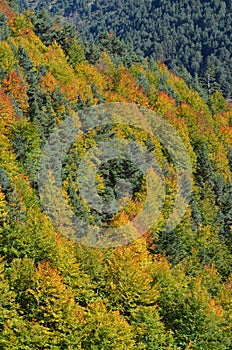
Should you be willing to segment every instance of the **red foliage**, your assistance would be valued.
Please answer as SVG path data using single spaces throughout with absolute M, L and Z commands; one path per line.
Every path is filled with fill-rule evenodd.
M 10 123 L 11 122 L 13 122 L 16 118 L 14 108 L 12 102 L 12 101 L 9 95 L 5 93 L 3 89 L 1 87 L 0 92 L 0 105 L 1 119 L 6 120 Z
M 27 84 L 22 81 L 17 72 L 13 71 L 9 73 L 7 77 L 3 80 L 2 87 L 4 89 L 5 93 L 11 93 L 14 97 L 22 111 L 25 112 L 27 109 Z
M 11 20 L 15 18 L 15 14 L 14 13 L 5 0 L 1 0 L 0 3 L 0 12 L 4 13 L 5 15 L 8 19 L 9 20 Z

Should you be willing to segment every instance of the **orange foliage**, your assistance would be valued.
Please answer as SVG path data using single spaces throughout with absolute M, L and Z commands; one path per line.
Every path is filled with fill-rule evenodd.
M 69 83 L 65 84 L 62 85 L 61 90 L 67 97 L 72 103 L 73 103 L 77 102 L 78 98 L 78 95 L 82 95 L 81 96 L 84 101 L 86 101 L 88 97 L 91 101 L 93 101 L 93 97 L 91 89 L 91 86 L 87 84 L 86 80 L 82 79 L 76 79 L 74 75 Z
M 208 305 L 209 305 L 209 307 L 215 314 L 216 315 L 219 317 L 222 317 L 223 315 L 223 310 L 221 306 L 217 304 L 217 300 L 216 302 L 215 298 L 211 298 Z
M 58 269 L 51 266 L 49 262 L 45 261 L 39 263 L 35 273 L 34 277 L 36 281 L 36 289 L 30 289 L 29 291 L 36 299 L 40 301 L 40 304 L 35 312 L 36 317 L 42 313 L 44 318 L 49 322 L 56 323 L 58 326 L 62 317 L 68 321 L 73 322 L 80 322 L 84 315 L 82 310 L 80 306 L 75 303 L 74 297 L 72 291 L 65 284 L 62 277 L 59 273 Z M 49 294 L 49 298 L 47 297 Z
M 6 93 L 12 93 L 19 106 L 20 109 L 25 113 L 28 107 L 27 100 L 27 85 L 26 83 L 22 81 L 17 72 L 13 71 L 9 73 L 7 77 L 3 80 L 2 87 Z
M 57 81 L 51 73 L 52 72 L 47 72 L 47 74 L 46 75 L 42 77 L 40 84 L 40 85 L 44 87 L 47 92 L 52 91 L 54 91 L 56 84 L 57 86 Z
M 118 70 L 119 77 L 119 81 L 117 82 L 115 87 L 117 92 L 122 95 L 125 96 L 128 102 L 132 102 L 134 103 L 141 104 L 145 107 L 148 106 L 148 99 L 144 94 L 141 88 L 139 88 L 134 79 L 127 69 L 122 66 L 120 66 Z
M 127 224 L 129 221 L 129 216 L 124 212 L 126 211 L 122 211 L 118 213 L 117 213 L 114 217 L 111 223 L 113 227 L 114 226 L 119 226 Z
M 0 102 L 1 120 L 7 121 L 7 123 L 12 123 L 16 118 L 14 108 L 10 96 L 4 92 L 3 88 L 1 88 L 0 91 Z
M 107 102 L 127 102 L 127 101 L 126 97 L 123 96 L 114 92 L 109 91 L 109 92 L 106 93 Z
M 8 19 L 9 20 L 13 19 L 15 18 L 15 14 L 14 13 L 5 0 L 1 0 L 0 3 L 0 12 L 4 13 L 5 15 Z
M 23 28 L 21 28 L 18 32 L 19 35 L 24 38 L 28 38 L 30 40 L 34 39 L 35 35 L 35 34 L 31 28 L 25 27 Z
M 166 92 L 162 91 L 158 94 L 157 100 L 154 106 L 156 111 L 162 115 L 163 116 L 170 115 L 174 116 L 176 113 L 176 102 L 172 97 L 168 96 Z
M 59 270 L 58 272 L 57 268 L 51 266 L 49 262 L 45 261 L 44 261 L 40 263 L 39 263 L 36 271 L 36 275 L 38 279 L 42 279 L 44 281 L 44 285 L 45 284 L 47 280 L 47 284 L 50 284 L 51 280 L 56 281 L 56 285 L 57 287 L 59 286 L 63 291 L 66 288 L 62 281 L 62 276 L 59 275 Z
M 224 139 L 222 140 L 225 141 L 227 145 L 228 144 L 231 148 L 232 146 L 232 127 L 228 125 L 226 126 L 221 127 L 219 131 L 222 137 L 220 137 Z

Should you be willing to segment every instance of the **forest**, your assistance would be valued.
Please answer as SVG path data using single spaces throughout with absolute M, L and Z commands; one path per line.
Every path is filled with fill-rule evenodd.
M 209 93 L 216 90 L 221 90 L 225 98 L 231 98 L 232 84 L 232 76 L 231 69 L 232 63 L 231 48 L 232 26 L 232 7 L 230 0 L 181 0 L 177 1 L 169 0 L 162 1 L 156 0 L 131 1 L 125 0 L 96 0 L 92 1 L 84 0 L 79 1 L 71 0 L 54 0 L 49 7 L 46 0 L 19 0 L 19 7 L 23 11 L 29 7 L 39 10 L 46 8 L 51 14 L 66 18 L 76 27 L 82 39 L 95 43 L 100 40 L 100 46 L 103 37 L 108 33 L 112 33 L 130 49 L 132 48 L 136 55 L 141 58 L 145 57 L 151 60 L 163 62 L 175 73 L 181 76 L 190 83 L 195 90 L 205 89 Z
M 72 27 L 60 18 L 52 18 L 45 12 L 17 11 L 14 1 L 0 0 L 0 350 L 133 350 L 230 350 L 232 346 L 232 169 L 232 103 L 227 97 L 226 81 L 218 80 L 225 88 L 213 88 L 205 97 L 187 81 L 180 77 L 166 62 L 143 59 L 134 44 L 129 48 L 113 34 L 102 35 L 101 42 L 92 45 L 79 36 Z M 118 183 L 127 185 L 130 178 L 131 189 L 123 207 L 99 213 L 92 204 L 82 198 L 83 191 L 77 179 L 78 170 L 88 154 L 99 145 L 112 144 L 115 139 L 127 145 L 132 143 L 140 146 L 141 152 L 146 148 L 156 161 L 152 174 L 162 173 L 165 196 L 161 211 L 149 228 L 141 236 L 134 230 L 134 238 L 114 246 L 98 245 L 98 237 L 94 237 L 90 228 L 121 227 L 131 222 L 145 207 L 148 190 L 145 176 L 137 165 L 128 160 L 113 157 L 99 166 L 94 178 L 97 195 L 104 203 L 115 203 L 117 196 L 116 187 Z M 161 120 L 179 135 L 184 149 L 177 148 L 177 157 L 186 149 L 192 169 L 191 195 L 184 205 L 185 209 L 181 219 L 171 231 L 165 228 L 171 214 L 179 216 L 175 209 L 176 197 L 184 197 L 189 188 L 189 177 L 183 180 L 180 196 L 178 192 L 178 162 L 171 155 L 169 144 L 173 134 L 167 134 L 166 143 L 147 132 L 145 126 L 152 122 L 153 115 L 162 116 Z M 78 220 L 86 223 L 87 231 L 83 240 L 74 240 L 53 218 L 47 209 L 52 204 L 62 218 L 63 209 L 59 190 Z M 136 124 L 130 125 L 119 121 L 95 126 L 93 111 L 109 105 L 126 107 L 144 112 L 135 115 Z M 71 116 L 76 123 L 76 127 L 79 131 L 62 160 L 52 141 L 62 144 L 57 131 Z M 45 205 L 41 196 L 40 174 L 46 145 L 50 145 L 55 155 L 53 165 L 47 171 L 53 189 L 45 188 Z M 213 1 L 210 8 L 219 7 L 231 6 L 229 1 Z M 103 1 L 98 0 L 88 9 L 93 11 L 99 5 L 104 15 Z M 164 1 L 170 10 L 176 2 Z M 60 167 L 60 179 L 55 178 L 55 170 Z M 63 2 L 60 11 L 70 4 L 68 0 Z M 143 8 L 145 1 L 139 1 L 136 8 Z M 86 8 L 85 1 L 74 3 Z M 83 178 L 83 184 L 87 187 L 89 178 Z M 162 10 L 163 2 L 154 2 Z M 231 43 L 225 36 L 225 47 Z M 112 1 L 105 6 L 116 6 Z M 211 68 L 217 69 L 218 65 L 214 63 Z M 87 110 L 89 118 L 83 119 Z M 89 131 L 86 125 L 94 125 Z M 89 161 L 89 173 L 93 170 Z M 196 54 L 185 57 L 196 58 Z M 228 69 L 225 74 L 229 82 Z M 106 109 L 105 120 L 109 117 Z

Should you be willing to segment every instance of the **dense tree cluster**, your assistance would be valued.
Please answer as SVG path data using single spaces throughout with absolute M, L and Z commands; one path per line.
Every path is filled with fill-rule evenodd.
M 71 18 L 76 27 L 83 37 L 91 41 L 95 40 L 104 33 L 114 33 L 119 39 L 124 41 L 128 47 L 132 47 L 137 55 L 164 62 L 169 67 L 186 78 L 183 67 L 191 74 L 191 80 L 195 89 L 199 84 L 207 90 L 209 94 L 219 88 L 223 91 L 224 96 L 231 97 L 232 85 L 231 67 L 232 63 L 231 31 L 232 23 L 232 15 L 231 2 L 223 0 L 206 0 L 157 1 L 147 0 L 143 1 L 101 0 L 90 1 L 56 0 L 48 9 L 53 14 Z M 33 0 L 24 4 L 24 8 L 32 5 L 35 9 L 47 8 L 47 2 Z
M 126 67 L 115 58 L 113 51 L 124 50 L 124 46 L 113 36 L 100 38 L 110 53 L 98 51 L 96 61 L 90 53 L 90 46 L 84 48 L 70 27 L 63 27 L 59 21 L 49 26 L 45 15 L 29 13 L 16 15 L 3 0 L 0 4 L 0 14 L 2 30 L 0 45 L 0 274 L 0 349 L 25 350 L 98 350 L 188 350 L 229 350 L 232 346 L 232 270 L 232 185 L 231 181 L 232 161 L 232 107 L 220 91 L 210 92 L 208 104 L 178 76 L 170 72 L 164 64 L 151 62 L 129 62 Z M 125 206 L 118 211 L 101 215 L 83 200 L 76 179 L 78 167 L 86 152 L 100 142 L 115 138 L 132 141 L 144 146 L 154 155 L 164 176 L 165 188 L 165 202 L 161 213 L 148 232 L 138 239 L 117 248 L 101 249 L 78 243 L 64 236 L 46 213 L 39 197 L 38 178 L 43 147 L 56 126 L 89 106 L 96 106 L 105 102 L 125 102 L 148 108 L 160 114 L 178 132 L 189 154 L 193 171 L 193 185 L 190 202 L 180 224 L 170 233 L 164 228 L 177 194 L 175 165 L 169 155 L 166 146 L 142 129 L 128 125 L 108 124 L 79 135 L 72 144 L 62 164 L 62 192 L 79 220 L 102 227 L 106 225 L 113 227 L 125 224 L 138 214 L 143 207 L 147 194 L 144 176 L 134 163 L 120 159 L 113 159 L 99 167 L 95 181 L 96 189 L 103 200 L 113 202 L 117 197 L 117 185 L 126 186 L 128 178 L 133 188 Z M 52 197 L 47 190 L 47 203 L 55 201 L 60 214 L 62 209 L 59 197 Z M 96 1 L 92 5 L 98 12 L 103 6 Z M 80 116 L 79 125 L 85 130 Z M 51 182 L 55 178 L 51 168 Z M 112 1 L 104 6 L 115 6 Z M 141 126 L 148 120 L 142 118 Z M 137 7 L 145 2 L 137 1 Z

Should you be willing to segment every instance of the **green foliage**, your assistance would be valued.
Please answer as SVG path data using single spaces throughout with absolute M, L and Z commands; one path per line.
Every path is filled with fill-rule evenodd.
M 5 265 L 2 258 L 1 257 L 0 268 L 0 301 L 1 305 L 0 318 L 0 329 L 2 334 L 5 325 L 9 324 L 14 317 L 16 317 L 17 304 L 15 303 L 15 299 L 16 295 L 10 288 L 9 282 L 7 279 L 4 269 L 4 265 Z M 0 341 L 0 342 L 4 341 L 4 337 L 2 337 Z
M 177 3 L 170 0 L 165 2 L 148 0 L 132 2 L 117 0 L 111 1 L 101 0 L 90 3 L 85 0 L 76 2 L 56 0 L 50 8 L 51 14 L 58 14 L 68 18 L 74 18 L 73 22 L 81 36 L 91 41 L 98 38 L 100 47 L 104 48 L 110 54 L 114 51 L 116 61 L 119 56 L 126 65 L 134 61 L 136 56 L 131 60 L 132 55 L 131 47 L 139 57 L 143 56 L 163 62 L 180 73 L 182 66 L 191 74 L 189 77 L 192 85 L 196 84 L 195 76 L 198 76 L 206 92 L 210 95 L 220 86 L 225 96 L 230 96 L 232 80 L 230 67 L 231 63 L 231 48 L 230 31 L 226 29 L 231 27 L 231 4 L 227 1 L 200 0 L 195 2 L 182 0 Z M 32 5 L 37 9 L 46 8 L 46 2 L 33 0 Z M 123 40 L 126 44 L 120 43 L 118 39 Z M 129 54 L 123 53 L 126 47 Z M 110 33 L 107 39 L 105 33 Z
M 171 331 L 167 331 L 163 323 L 161 322 L 157 307 L 151 306 L 139 306 L 133 310 L 131 314 L 131 324 L 134 325 L 137 336 L 136 341 L 136 347 L 139 349 L 144 349 L 158 350 L 171 349 L 174 345 L 174 339 Z
M 212 64 L 215 60 L 211 55 L 205 72 L 209 85 L 205 91 L 209 105 L 181 79 L 168 71 L 164 65 L 152 62 L 140 64 L 130 49 L 113 34 L 102 34 L 97 45 L 93 43 L 82 47 L 71 26 L 62 26 L 60 20 L 52 21 L 46 12 L 18 16 L 8 22 L 9 32 L 4 34 L 0 43 L 1 72 L 0 104 L 0 257 L 0 348 L 4 350 L 56 350 L 123 349 L 151 350 L 166 349 L 231 350 L 231 268 L 232 264 L 231 215 L 232 190 L 231 181 L 232 157 L 231 146 L 231 105 L 215 88 L 219 74 Z M 122 159 L 113 159 L 99 166 L 95 178 L 96 190 L 101 199 L 113 206 L 118 198 L 118 185 L 123 190 L 119 201 L 127 204 L 117 213 L 99 213 L 88 205 L 81 197 L 76 178 L 80 162 L 89 150 L 99 143 L 117 138 L 138 143 L 154 155 L 165 178 L 166 194 L 162 212 L 150 230 L 141 238 L 117 248 L 102 249 L 85 246 L 63 236 L 44 212 L 52 203 L 59 213 L 58 218 L 62 224 L 64 210 L 57 186 L 52 194 L 48 185 L 44 194 L 45 200 L 43 209 L 38 194 L 38 174 L 43 146 L 56 125 L 60 125 L 67 116 L 91 105 L 120 101 L 131 102 L 154 110 L 175 128 L 183 140 L 192 162 L 194 180 L 191 201 L 180 223 L 171 234 L 165 230 L 166 220 L 172 211 L 177 189 L 175 167 L 165 145 L 140 128 L 118 124 L 100 126 L 74 140 L 63 162 L 60 183 L 64 195 L 79 220 L 83 219 L 87 225 L 119 226 L 129 222 L 142 210 L 147 195 L 146 182 L 141 170 L 132 162 Z M 136 36 L 137 53 L 143 46 L 139 36 L 156 24 L 149 20 L 145 1 L 133 3 L 113 2 L 96 1 L 88 7 L 85 1 L 72 2 L 53 2 L 53 10 L 62 14 L 62 7 L 66 7 L 66 16 L 76 10 L 84 16 L 87 24 L 89 16 L 97 11 L 100 21 L 109 11 L 114 11 L 113 20 L 117 21 L 117 10 L 121 11 L 121 20 L 127 29 L 127 11 L 134 12 L 138 28 Z M 182 55 L 195 73 L 202 69 L 198 62 L 205 60 L 199 47 L 194 57 L 185 38 L 188 20 L 191 29 L 191 15 L 182 21 L 186 12 L 191 13 L 192 4 L 186 1 L 186 9 L 180 4 L 147 1 L 150 13 L 158 11 L 170 26 L 171 20 L 168 16 L 176 7 L 178 23 L 173 30 L 171 39 L 163 26 L 163 38 L 170 38 L 154 48 L 169 64 L 176 49 L 173 40 L 176 30 L 184 42 L 186 52 Z M 206 1 L 202 6 L 207 12 L 209 22 L 214 17 Z M 146 52 L 152 52 L 152 37 L 144 43 Z M 201 2 L 197 1 L 196 20 L 202 13 Z M 224 3 L 215 2 L 219 13 L 223 14 Z M 34 33 L 30 22 L 46 46 L 41 49 L 41 42 Z M 196 73 L 194 83 L 201 94 L 200 82 Z M 43 6 L 45 2 L 34 2 L 34 6 Z M 147 121 L 140 118 L 142 128 Z M 109 24 L 106 20 L 102 25 L 106 29 Z M 93 16 L 93 26 L 99 20 Z M 51 171 L 49 181 L 55 181 Z M 59 161 L 58 156 L 54 161 L 55 167 Z M 94 168 L 90 163 L 89 172 Z M 27 1 L 21 5 L 29 6 Z
M 0 41 L 6 40 L 9 35 L 10 35 L 10 29 L 9 29 L 6 16 L 2 13 L 0 12 Z
M 112 350 L 117 349 L 121 350 L 134 349 L 133 333 L 132 329 L 123 317 L 121 317 L 120 313 L 116 311 L 107 312 L 105 305 L 101 303 L 97 303 L 90 305 L 87 311 L 86 323 L 85 330 L 86 334 L 83 340 L 82 345 L 83 349 L 100 350 Z
M 74 68 L 78 63 L 84 62 L 83 61 L 85 60 L 85 56 L 84 51 L 82 47 L 77 41 L 75 38 L 74 40 L 71 44 L 67 51 L 67 53 L 69 57 L 70 62 Z
M 34 123 L 30 123 L 24 119 L 22 122 L 15 124 L 13 132 L 14 133 L 13 142 L 14 151 L 16 152 L 17 156 L 17 160 L 23 165 L 25 174 L 28 175 L 33 186 L 36 186 L 37 181 L 38 173 L 40 167 L 41 145 L 42 141 L 39 133 L 38 126 Z

